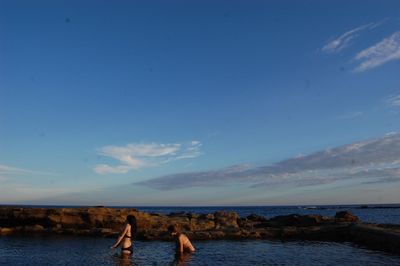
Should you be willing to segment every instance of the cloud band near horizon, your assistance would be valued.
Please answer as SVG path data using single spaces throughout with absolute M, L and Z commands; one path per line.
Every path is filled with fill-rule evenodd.
M 242 183 L 247 186 L 256 188 L 262 186 L 268 187 L 283 186 L 310 186 L 328 184 L 342 181 L 355 180 L 360 180 L 359 184 L 369 184 L 381 182 L 396 182 L 400 181 L 400 133 L 391 133 L 381 138 L 368 140 L 347 145 L 285 160 L 272 165 L 257 167 L 252 167 L 248 165 L 239 165 L 217 170 L 182 173 L 173 174 L 135 183 L 141 185 L 160 190 L 169 190 L 193 187 L 206 187 L 227 185 L 233 183 Z

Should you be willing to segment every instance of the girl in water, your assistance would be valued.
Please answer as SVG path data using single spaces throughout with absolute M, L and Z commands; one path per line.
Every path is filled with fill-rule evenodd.
M 193 252 L 196 250 L 195 249 L 188 237 L 185 234 L 181 233 L 178 231 L 176 226 L 174 225 L 170 225 L 168 228 L 168 230 L 171 236 L 175 238 L 176 244 L 176 251 L 177 255 L 182 255 L 185 251 L 188 252 Z
M 121 245 L 121 254 L 131 254 L 133 253 L 132 242 L 133 238 L 136 233 L 137 229 L 136 217 L 133 215 L 128 215 L 123 229 L 120 235 L 115 243 L 111 248 L 113 249 L 119 247 L 117 246 Z

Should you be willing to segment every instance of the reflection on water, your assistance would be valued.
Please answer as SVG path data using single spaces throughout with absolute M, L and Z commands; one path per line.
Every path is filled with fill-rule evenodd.
M 129 266 L 133 265 L 133 259 L 131 254 L 126 253 L 123 253 L 119 254 L 114 254 L 113 259 L 114 264 L 117 266 Z
M 195 241 L 197 251 L 192 254 L 185 254 L 181 256 L 175 256 L 174 243 L 156 241 L 152 242 L 136 241 L 132 255 L 127 254 L 122 256 L 109 249 L 114 239 L 89 237 L 60 236 L 34 237 L 10 236 L 8 237 L 0 237 L 0 265 L 141 265 L 249 265 L 352 265 L 400 265 L 400 256 L 358 248 L 348 243 L 334 243 L 310 241 L 292 241 L 288 242 L 260 240 L 242 241 Z
M 190 262 L 192 257 L 192 253 L 187 253 L 179 254 L 181 253 L 176 253 L 175 256 L 175 258 L 172 264 L 172 265 L 176 265 L 180 266 L 189 265 Z

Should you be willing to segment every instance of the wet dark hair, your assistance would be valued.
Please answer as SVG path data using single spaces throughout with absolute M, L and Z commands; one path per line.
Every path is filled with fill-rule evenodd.
M 136 217 L 133 215 L 128 215 L 126 219 L 127 223 L 131 225 L 131 232 L 134 236 L 137 232 L 137 224 Z
M 168 228 L 168 232 L 173 233 L 177 233 L 177 227 L 174 225 L 169 225 Z

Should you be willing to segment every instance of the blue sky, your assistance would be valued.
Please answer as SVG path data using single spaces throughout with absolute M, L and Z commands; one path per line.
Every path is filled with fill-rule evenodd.
M 192 1 L 0 1 L 0 183 L 0 203 L 109 204 L 145 205 L 276 204 L 317 203 L 400 202 L 400 197 L 394 192 L 400 188 L 399 182 L 362 181 L 349 185 L 342 179 L 318 185 L 302 179 L 309 186 L 300 186 L 290 181 L 260 188 L 256 194 L 269 194 L 264 197 L 254 197 L 254 185 L 228 179 L 223 186 L 191 186 L 162 190 L 144 185 L 155 179 L 176 175 L 210 177 L 216 179 L 226 177 L 226 172 L 245 178 L 237 172 L 275 164 L 285 160 L 347 144 L 351 145 L 398 131 L 400 123 L 400 3 L 396 1 L 366 1 L 362 3 L 341 1 Z M 291 173 L 290 178 L 300 178 L 301 173 Z

